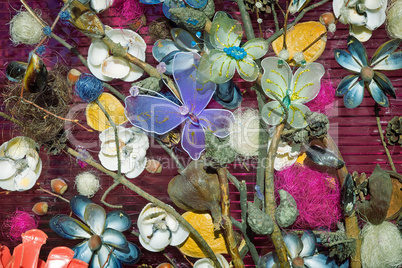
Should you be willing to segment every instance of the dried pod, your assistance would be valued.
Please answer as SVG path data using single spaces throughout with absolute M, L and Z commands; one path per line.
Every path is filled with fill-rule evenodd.
M 299 214 L 297 207 L 296 201 L 294 199 L 291 194 L 284 190 L 279 190 L 278 192 L 280 196 L 280 204 L 275 211 L 275 219 L 279 226 L 285 228 L 293 224 Z
M 181 173 L 181 174 L 175 177 L 169 182 L 168 189 L 168 194 L 175 205 L 183 209 L 198 212 L 210 211 L 214 222 L 214 226 L 215 230 L 218 230 L 222 215 L 221 214 L 221 209 L 220 202 L 221 198 L 220 189 L 220 185 L 218 177 L 216 173 L 207 173 L 204 169 L 204 163 L 201 159 L 197 161 L 192 161 Z
M 306 153 L 309 159 L 310 159 L 316 164 L 322 166 L 330 167 L 338 169 L 342 168 L 345 164 L 342 160 L 331 151 L 327 149 L 320 147 L 316 145 L 312 145 L 307 148 Z
M 252 231 L 257 234 L 264 235 L 270 234 L 272 233 L 274 228 L 274 224 L 270 216 L 265 213 L 258 208 L 256 204 L 252 202 L 248 202 L 248 216 L 247 221 Z
M 45 202 L 39 202 L 37 203 L 33 206 L 32 211 L 37 215 L 45 215 L 47 213 L 48 209 L 48 204 Z
M 327 26 L 330 24 L 335 23 L 335 17 L 333 13 L 331 12 L 327 12 L 325 13 L 324 13 L 320 16 L 319 21 L 323 24 Z
M 62 195 L 66 191 L 68 187 L 66 182 L 62 179 L 61 178 L 51 179 L 51 185 L 52 191 L 58 194 Z
M 75 85 L 75 84 L 78 80 L 81 74 L 81 72 L 76 69 L 72 69 L 68 72 L 67 79 L 70 85 Z
M 386 217 L 387 213 L 389 207 L 392 194 L 392 182 L 390 176 L 387 172 L 383 170 L 377 165 L 369 179 L 368 187 L 369 187 L 370 200 L 361 202 L 357 204 L 357 208 L 360 214 L 372 224 L 377 225 L 382 223 Z
M 68 10 L 71 16 L 70 21 L 77 29 L 90 36 L 100 38 L 105 35 L 105 31 L 104 26 L 96 14 L 90 9 L 86 5 L 82 4 L 79 0 L 73 0 L 69 6 Z
M 196 9 L 188 8 L 172 8 L 168 11 L 174 15 L 177 20 L 175 20 L 183 25 L 188 29 L 191 31 L 200 31 L 204 29 L 206 23 L 208 18 L 206 16 L 203 12 Z
M 341 191 L 342 203 L 343 214 L 346 216 L 350 216 L 354 212 L 355 208 L 356 201 L 355 188 L 354 182 L 352 177 L 351 174 L 348 174 L 345 179 L 343 183 Z
M 156 160 L 152 159 L 148 159 L 145 169 L 149 172 L 152 173 L 160 173 L 162 170 L 162 166 L 160 162 Z

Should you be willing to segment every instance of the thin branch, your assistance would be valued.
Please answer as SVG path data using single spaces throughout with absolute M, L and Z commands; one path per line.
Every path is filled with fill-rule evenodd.
M 101 199 L 101 202 L 105 205 L 109 207 L 119 209 L 123 207 L 122 205 L 114 205 L 107 202 L 105 200 L 107 196 L 114 188 L 120 184 L 118 181 L 115 181 L 114 184 L 109 187 L 104 193 Z
M 387 147 L 383 133 L 381 122 L 379 115 L 379 105 L 376 103 L 374 108 L 376 119 L 378 129 L 381 141 L 387 156 L 389 164 L 390 164 L 391 168 L 395 173 L 396 171 L 396 169 L 393 162 L 392 157 Z
M 84 159 L 83 161 L 87 163 L 93 167 L 108 175 L 145 199 L 151 202 L 155 205 L 160 207 L 175 218 L 185 228 L 189 231 L 198 245 L 203 251 L 206 256 L 212 260 L 217 268 L 222 268 L 216 257 L 213 251 L 204 239 L 193 226 L 186 221 L 179 213 L 170 206 L 144 191 L 121 175 L 121 176 L 113 172 L 106 169 L 101 165 L 91 159 Z M 80 154 L 71 148 L 67 148 L 67 152 L 76 157 Z
M 274 4 L 274 2 L 271 2 L 271 9 L 273 14 L 275 25 L 276 32 L 279 31 L 279 25 L 277 15 Z
M 236 0 L 236 2 L 238 5 L 239 10 L 241 15 L 242 20 L 246 35 L 248 41 L 249 40 L 254 39 L 255 37 L 254 31 L 252 25 L 249 13 L 247 11 L 243 0 Z
M 39 191 L 41 191 L 47 193 L 60 199 L 68 203 L 69 203 L 71 202 L 67 199 L 61 196 L 43 188 L 42 187 L 38 182 L 39 187 L 40 188 L 36 190 Z
M 173 150 L 167 147 L 163 142 L 156 138 L 155 139 L 158 143 L 169 155 L 175 162 L 179 170 L 184 170 L 184 167 L 176 155 L 173 151 Z
M 24 124 L 17 119 L 4 113 L 5 112 L 0 112 L 0 116 L 1 116 L 6 119 L 20 126 L 21 128 L 23 125 Z

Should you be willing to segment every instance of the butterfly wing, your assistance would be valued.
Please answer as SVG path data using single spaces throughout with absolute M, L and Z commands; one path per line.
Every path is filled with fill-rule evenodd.
M 147 132 L 151 132 L 160 135 L 167 133 L 182 123 L 187 118 L 180 114 L 178 105 L 168 100 L 153 96 L 145 95 L 140 95 L 135 97 L 131 96 L 127 97 L 125 101 L 125 115 L 133 125 Z
M 280 59 L 276 57 L 268 57 L 261 61 L 261 64 L 264 71 L 262 78 L 261 84 L 264 91 L 268 97 L 275 100 L 274 95 L 281 100 L 285 97 L 287 89 L 289 88 L 292 75 L 292 72 L 289 65 L 285 62 L 280 66 L 278 62 Z
M 185 53 L 186 52 L 176 53 L 173 64 L 173 75 L 176 82 L 179 88 L 180 94 L 183 101 L 185 105 L 189 107 L 191 112 L 197 115 L 204 109 L 209 102 L 213 95 L 215 91 L 215 84 L 211 82 L 206 83 L 202 85 L 196 81 L 196 73 L 198 64 L 200 60 L 200 55 L 191 52 Z
M 206 109 L 199 114 L 198 118 L 201 126 L 209 130 L 216 136 L 220 138 L 224 138 L 230 134 L 230 126 L 233 121 L 234 123 L 234 116 L 230 111 L 221 109 Z
M 197 126 L 187 121 L 187 122 L 184 127 L 182 133 L 182 147 L 189 155 L 193 160 L 197 160 L 200 158 L 201 154 L 205 149 L 205 135 L 203 127 L 201 125 Z

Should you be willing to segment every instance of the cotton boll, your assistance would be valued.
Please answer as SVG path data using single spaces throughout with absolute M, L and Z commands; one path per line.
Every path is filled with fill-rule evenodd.
M 297 52 L 295 52 L 293 56 L 293 59 L 298 63 L 302 62 L 305 58 L 304 57 L 303 52 L 299 51 Z
M 259 114 L 257 110 L 253 109 L 237 109 L 234 113 L 235 121 L 231 122 L 230 131 L 231 131 L 230 138 L 230 144 L 233 149 L 239 154 L 245 157 L 250 157 L 258 155 L 259 139 L 260 126 L 259 123 Z
M 289 59 L 290 55 L 288 50 L 284 49 L 283 49 L 279 52 L 279 56 L 278 54 L 279 58 L 280 58 L 286 61 L 287 60 Z
M 374 225 L 367 223 L 364 227 L 361 232 L 363 239 L 361 249 L 361 259 L 364 268 L 396 268 L 402 266 L 402 238 L 398 229 L 394 224 L 386 221 L 378 225 Z
M 79 194 L 89 197 L 89 198 L 95 195 L 95 193 L 99 190 L 100 186 L 99 179 L 93 174 L 89 172 L 85 172 L 76 176 L 75 185 Z
M 14 45 L 23 44 L 29 45 L 33 45 L 39 43 L 44 36 L 43 27 L 37 21 L 29 12 L 25 11 L 26 12 L 21 12 L 14 16 L 10 23 L 10 35 Z
M 386 25 L 386 29 L 389 36 L 393 38 L 397 38 L 402 39 L 402 0 L 396 0 L 392 2 L 387 11 Z

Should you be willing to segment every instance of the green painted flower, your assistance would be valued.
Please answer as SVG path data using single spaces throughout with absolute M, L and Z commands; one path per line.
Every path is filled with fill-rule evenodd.
M 259 72 L 258 67 L 254 60 L 263 57 L 268 50 L 268 42 L 261 38 L 255 38 L 250 40 L 240 47 L 243 31 L 239 22 L 228 17 L 226 13 L 222 12 L 217 12 L 211 27 L 210 38 L 210 42 L 214 48 L 202 56 L 197 71 L 197 80 L 201 83 L 211 81 L 217 84 L 222 84 L 233 78 L 236 69 L 242 79 L 250 82 L 257 79 Z

